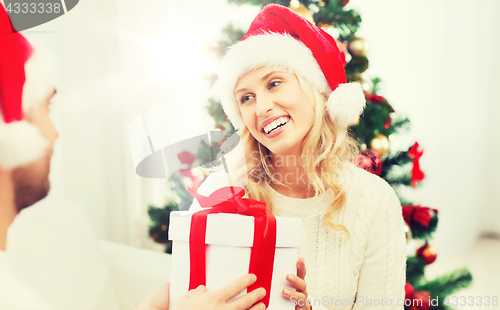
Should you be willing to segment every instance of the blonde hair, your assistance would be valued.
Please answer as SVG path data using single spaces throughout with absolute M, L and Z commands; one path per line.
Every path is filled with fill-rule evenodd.
M 339 212 L 346 202 L 346 194 L 343 187 L 341 173 L 345 166 L 352 161 L 359 151 L 358 143 L 353 137 L 346 127 L 341 127 L 334 122 L 327 111 L 325 105 L 327 98 L 311 86 L 302 78 L 296 75 L 303 95 L 315 111 L 315 118 L 313 126 L 303 139 L 302 146 L 302 153 L 301 157 L 305 172 L 308 177 L 310 186 L 314 189 L 314 198 L 328 189 L 333 189 L 334 199 L 322 218 L 330 228 L 346 235 L 350 238 L 350 234 L 346 227 L 333 221 L 334 216 Z M 245 153 L 248 176 L 248 181 L 246 185 L 246 191 L 249 198 L 265 202 L 271 212 L 273 207 L 270 197 L 271 192 L 269 188 L 259 183 L 264 182 L 268 183 L 271 181 L 279 183 L 273 176 L 273 166 L 270 161 L 269 150 L 252 136 L 249 130 L 245 126 L 240 134 Z M 259 158 L 251 156 L 257 152 Z

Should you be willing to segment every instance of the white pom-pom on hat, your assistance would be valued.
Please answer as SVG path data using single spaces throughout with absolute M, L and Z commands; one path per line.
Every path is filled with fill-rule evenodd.
M 11 169 L 16 167 L 20 167 L 33 162 L 44 155 L 48 146 L 48 141 L 41 133 L 39 129 L 34 125 L 25 121 L 18 121 L 7 124 L 0 122 L 0 167 L 4 169 Z
M 327 110 L 334 121 L 338 123 L 342 127 L 346 127 L 355 122 L 357 118 L 363 111 L 366 103 L 366 99 L 361 86 L 359 83 L 348 83 L 344 84 L 340 84 L 331 94 L 326 104 Z

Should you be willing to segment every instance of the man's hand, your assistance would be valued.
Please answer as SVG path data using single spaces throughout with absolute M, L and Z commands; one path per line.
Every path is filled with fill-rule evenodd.
M 250 274 L 242 277 L 214 291 L 207 292 L 205 286 L 200 286 L 196 289 L 190 291 L 186 294 L 180 297 L 174 302 L 172 310 L 265 310 L 264 304 L 260 303 L 252 307 L 252 305 L 263 298 L 266 294 L 265 289 L 261 288 L 255 290 L 229 303 L 227 301 L 251 285 L 256 281 L 256 275 Z M 147 296 L 145 300 L 134 310 L 169 310 L 169 282 L 154 292 Z
M 246 275 L 214 291 L 206 292 L 206 286 L 201 286 L 188 292 L 187 294 L 180 297 L 175 301 L 172 310 L 258 310 L 264 310 L 265 308 L 264 304 L 262 303 L 257 304 L 252 307 L 252 305 L 263 298 L 266 294 L 265 289 L 261 288 L 255 290 L 229 303 L 227 301 L 245 289 L 256 281 L 256 276 L 252 274 Z
M 133 310 L 168 310 L 169 306 L 169 295 L 170 285 L 171 284 L 167 283 L 162 285 L 159 289 L 152 293 L 148 295 L 142 303 L 136 308 Z

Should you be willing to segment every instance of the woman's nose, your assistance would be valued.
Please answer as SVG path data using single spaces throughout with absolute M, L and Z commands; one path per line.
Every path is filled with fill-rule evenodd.
M 266 95 L 262 94 L 259 96 L 257 96 L 256 105 L 256 112 L 257 116 L 261 117 L 265 117 L 273 108 L 274 107 L 274 103 L 271 97 L 271 96 Z

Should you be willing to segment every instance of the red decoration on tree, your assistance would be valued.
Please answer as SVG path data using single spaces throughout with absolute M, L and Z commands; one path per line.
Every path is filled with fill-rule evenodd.
M 392 121 L 392 119 L 389 115 L 389 117 L 385 122 L 384 127 L 385 129 L 389 129 L 390 126 Z
M 194 191 L 196 191 L 202 183 L 204 179 L 199 179 L 194 176 L 192 172 L 192 165 L 195 160 L 195 156 L 191 153 L 188 151 L 184 151 L 180 153 L 177 156 L 181 164 L 181 167 L 179 171 L 181 176 L 189 178 L 192 182 L 191 187 Z
M 413 299 L 414 291 L 414 289 L 412 285 L 408 282 L 406 282 L 405 287 L 405 299 Z
M 395 111 L 389 104 L 387 100 L 382 96 L 374 94 L 366 93 L 365 94 L 365 98 L 372 104 L 384 106 L 382 105 L 386 105 L 390 107 L 390 113 L 396 112 Z
M 339 3 L 343 6 L 347 5 L 348 4 L 350 0 L 339 0 Z
M 371 151 L 369 150 L 365 150 L 361 152 L 361 153 L 355 160 L 355 165 L 358 167 L 363 168 L 363 169 L 376 175 L 380 175 L 381 172 L 383 167 L 382 161 L 379 156 L 378 156 Z
M 431 305 L 430 304 L 430 293 L 426 291 L 417 291 L 413 293 L 413 298 L 412 305 L 411 310 L 426 310 L 430 309 Z
M 433 214 L 431 213 L 438 213 L 438 210 L 429 208 L 428 207 L 414 206 L 403 205 L 402 208 L 403 217 L 410 227 L 411 228 L 415 228 L 415 221 L 425 227 L 428 227 Z
M 436 260 L 437 256 L 437 249 L 427 243 L 424 244 L 424 245 L 417 249 L 416 254 L 418 258 L 420 258 L 424 260 L 426 264 L 430 264 L 434 262 Z
M 411 178 L 412 180 L 411 185 L 412 187 L 416 187 L 417 182 L 421 182 L 424 178 L 425 176 L 423 172 L 420 168 L 419 160 L 423 153 L 423 149 L 422 151 L 417 150 L 419 145 L 417 141 L 409 150 L 408 154 L 409 158 L 413 160 L 413 166 L 411 174 Z
M 179 160 L 182 163 L 180 164 L 185 164 L 191 166 L 194 161 L 195 161 L 195 156 L 191 153 L 188 151 L 183 151 L 177 155 Z

